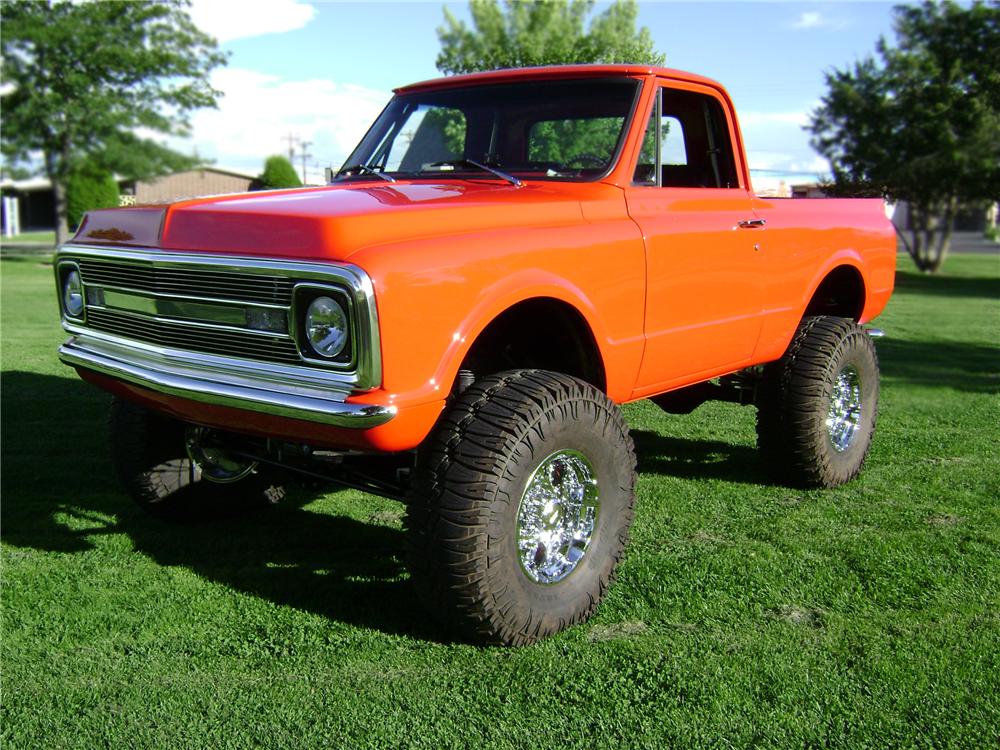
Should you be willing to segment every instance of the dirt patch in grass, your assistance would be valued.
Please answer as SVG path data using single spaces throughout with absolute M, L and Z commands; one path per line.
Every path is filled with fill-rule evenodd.
M 802 625 L 814 628 L 821 628 L 824 626 L 825 616 L 823 611 L 817 608 L 812 608 L 795 605 L 784 605 L 770 611 L 771 616 L 791 623 L 797 625 Z
M 964 517 L 954 514 L 933 514 L 925 518 L 925 523 L 931 526 L 944 527 L 955 526 L 960 524 L 965 520 Z
M 626 621 L 607 625 L 596 625 L 591 628 L 587 635 L 588 640 L 595 642 L 600 641 L 605 641 L 629 639 L 639 637 L 648 630 L 648 626 L 643 621 Z
M 371 514 L 368 518 L 369 523 L 397 528 L 402 528 L 403 511 L 399 510 L 380 510 Z
M 716 545 L 731 545 L 735 543 L 732 540 L 716 535 L 705 529 L 700 529 L 689 537 L 692 542 Z

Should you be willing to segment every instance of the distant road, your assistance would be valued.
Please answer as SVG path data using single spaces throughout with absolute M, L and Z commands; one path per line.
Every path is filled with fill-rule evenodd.
M 996 254 L 1000 254 L 1000 243 L 993 242 L 986 240 L 980 232 L 954 232 L 952 238 L 950 253 Z M 901 240 L 897 242 L 898 252 L 906 253 L 906 249 Z M 909 242 L 910 238 L 907 232 L 907 239 Z

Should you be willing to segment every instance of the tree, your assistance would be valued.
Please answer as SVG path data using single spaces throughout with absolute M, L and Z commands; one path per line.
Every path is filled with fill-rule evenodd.
M 912 237 L 907 246 L 918 268 L 929 273 L 939 269 L 947 254 L 959 203 L 980 203 L 1000 197 L 1000 2 L 976 2 L 966 9 L 953 2 L 926 2 L 916 6 L 899 6 L 894 10 L 897 47 L 880 38 L 876 48 L 879 60 L 869 56 L 846 70 L 835 70 L 826 76 L 828 91 L 811 117 L 812 145 L 830 161 L 833 171 L 833 191 L 842 195 L 880 195 L 910 204 Z
M 258 178 L 258 183 L 262 189 L 268 189 L 298 187 L 302 184 L 291 163 L 285 156 L 275 155 L 266 159 L 263 172 Z
M 70 229 L 78 227 L 85 213 L 93 209 L 118 207 L 119 203 L 119 187 L 112 174 L 90 164 L 85 164 L 70 173 L 66 185 L 67 208 L 67 222 Z
M 41 156 L 43 171 L 51 181 L 55 198 L 57 244 L 65 240 L 67 228 L 66 187 L 70 174 L 84 162 L 137 179 L 193 165 L 197 162 L 136 133 L 139 129 L 167 135 L 185 135 L 189 127 L 189 113 L 198 108 L 215 106 L 219 93 L 208 84 L 209 71 L 226 61 L 213 39 L 196 28 L 186 12 L 186 0 L 114 2 L 68 2 L 64 0 L 8 0 L 3 3 L 2 77 L 9 90 L 3 94 L 3 153 L 10 161 L 30 163 Z
M 580 63 L 631 63 L 662 65 L 666 57 L 654 50 L 652 38 L 647 28 L 636 29 L 638 9 L 635 0 L 616 0 L 612 6 L 590 21 L 589 29 L 584 28 L 594 6 L 594 0 L 541 0 L 537 2 L 505 0 L 502 8 L 496 0 L 471 0 L 469 7 L 474 29 L 470 29 L 445 9 L 445 24 L 437 30 L 442 49 L 436 60 L 437 68 L 447 75 L 511 67 Z

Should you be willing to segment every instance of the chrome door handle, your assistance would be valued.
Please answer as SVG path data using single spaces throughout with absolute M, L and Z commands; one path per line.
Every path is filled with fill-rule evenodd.
M 752 219 L 750 220 L 742 220 L 738 222 L 738 228 L 763 228 L 766 224 L 766 219 Z

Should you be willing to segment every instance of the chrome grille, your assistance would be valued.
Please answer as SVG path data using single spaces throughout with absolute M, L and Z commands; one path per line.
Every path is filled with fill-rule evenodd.
M 126 261 L 82 258 L 78 262 L 84 284 L 123 288 L 160 295 L 180 295 L 290 306 L 292 299 L 293 280 L 284 276 L 226 271 L 206 268 L 167 268 Z
M 302 364 L 295 344 L 289 337 L 282 337 L 246 330 L 200 327 L 152 318 L 144 318 L 112 310 L 90 309 L 87 314 L 87 326 L 92 329 L 147 343 L 173 348 L 280 363 Z
M 63 304 L 63 327 L 74 336 L 73 347 L 110 347 L 122 361 L 156 361 L 166 370 L 191 367 L 243 382 L 259 376 L 271 384 L 276 378 L 290 387 L 318 387 L 337 394 L 371 390 L 381 383 L 380 343 L 373 283 L 361 268 L 333 260 L 320 262 L 171 252 L 154 249 L 75 245 L 65 245 L 56 256 L 54 267 L 60 299 L 67 272 L 80 271 L 86 302 L 82 317 L 69 316 Z M 337 295 L 344 302 L 350 323 L 349 345 L 343 359 L 324 360 L 302 351 L 296 338 L 301 334 L 301 305 L 318 293 Z

